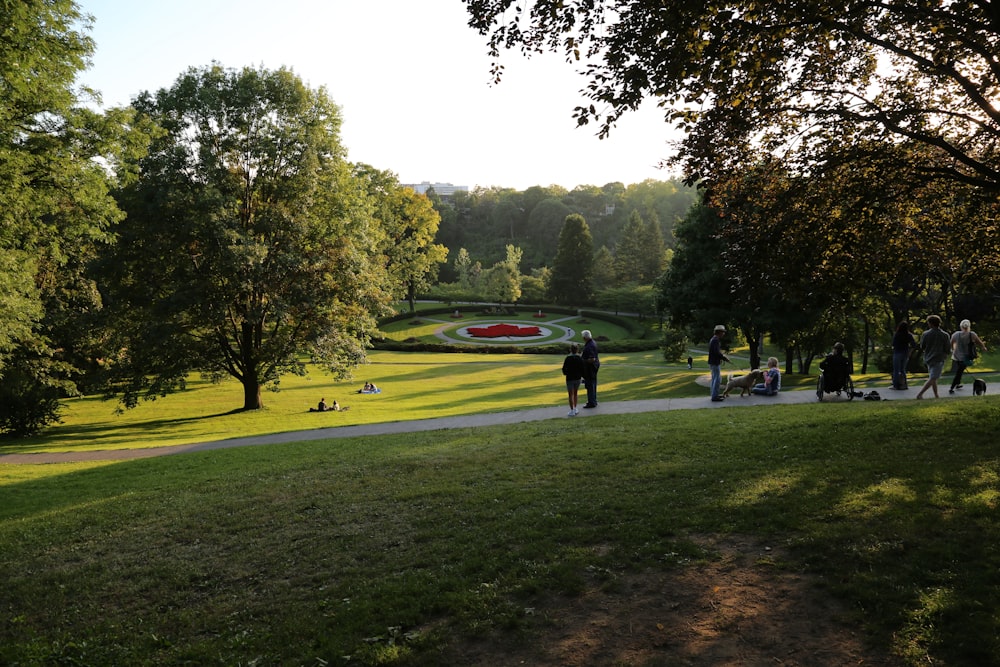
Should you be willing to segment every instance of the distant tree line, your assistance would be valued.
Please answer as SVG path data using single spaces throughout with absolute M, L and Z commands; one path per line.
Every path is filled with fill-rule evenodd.
M 535 186 L 523 191 L 500 188 L 480 189 L 458 193 L 444 201 L 431 190 L 428 194 L 442 218 L 436 241 L 449 249 L 448 265 L 441 270 L 441 281 L 452 282 L 457 278 L 454 262 L 463 247 L 474 261 L 489 267 L 506 257 L 506 245 L 514 245 L 522 250 L 522 259 L 519 268 L 525 274 L 551 265 L 555 257 L 560 233 L 567 216 L 578 213 L 587 221 L 596 251 L 605 247 L 613 257 L 622 243 L 635 243 L 634 235 L 627 238 L 627 228 L 631 223 L 654 226 L 665 249 L 673 246 L 673 226 L 684 217 L 697 198 L 697 191 L 675 179 L 661 181 L 648 180 L 635 184 L 610 183 L 603 186 L 579 186 L 570 191 L 558 186 Z M 615 283 L 647 278 L 623 275 Z M 626 274 L 630 269 L 621 267 Z
M 523 192 L 503 189 L 481 189 L 444 200 L 431 191 L 427 192 L 442 220 L 436 241 L 449 248 L 449 260 L 439 273 L 440 282 L 424 295 L 446 300 L 481 300 L 512 303 L 509 297 L 515 290 L 521 303 L 555 303 L 570 306 L 600 306 L 647 315 L 653 314 L 652 284 L 668 264 L 674 242 L 673 227 L 698 199 L 698 191 L 675 180 L 659 181 L 649 180 L 634 185 L 608 184 L 601 188 L 586 186 L 569 191 L 558 187 L 533 187 Z

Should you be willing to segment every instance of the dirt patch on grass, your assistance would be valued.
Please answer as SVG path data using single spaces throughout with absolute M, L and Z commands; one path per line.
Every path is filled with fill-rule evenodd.
M 596 582 L 578 597 L 553 600 L 533 609 L 528 638 L 488 640 L 452 647 L 451 664 L 498 667 L 518 665 L 576 667 L 601 665 L 718 667 L 731 666 L 899 665 L 894 658 L 866 646 L 859 629 L 848 622 L 846 611 L 839 602 L 827 596 L 814 578 L 783 568 L 784 553 L 751 540 L 728 537 L 721 539 L 699 538 L 701 545 L 718 556 L 707 561 L 616 577 L 611 581 Z

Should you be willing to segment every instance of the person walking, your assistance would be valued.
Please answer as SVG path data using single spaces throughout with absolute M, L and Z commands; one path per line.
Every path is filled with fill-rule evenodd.
M 726 332 L 725 326 L 720 324 L 716 326 L 709 344 L 708 361 L 711 373 L 710 392 L 712 402 L 720 402 L 726 399 L 720 394 L 721 382 L 721 365 L 723 361 L 729 362 L 729 358 L 722 352 L 721 341 Z
M 579 353 L 579 346 L 575 343 L 571 345 L 569 354 L 564 360 L 562 368 L 562 372 L 565 377 L 570 410 L 567 416 L 572 417 L 578 415 L 578 390 L 582 379 L 586 370 L 584 362 Z
M 597 344 L 589 330 L 583 330 L 581 334 L 585 342 L 581 356 L 585 365 L 585 372 L 583 376 L 583 381 L 586 389 L 587 397 L 587 402 L 583 408 L 595 408 L 598 404 L 597 388 L 598 382 L 598 371 L 600 367 L 600 363 Z
M 967 318 L 961 321 L 959 330 L 952 334 L 951 339 L 952 357 L 956 371 L 949 390 L 950 395 L 963 386 L 961 382 L 964 371 L 972 364 L 976 356 L 976 347 L 985 352 L 986 346 L 975 332 L 971 331 L 971 323 Z
M 932 389 L 935 399 L 939 397 L 937 382 L 942 375 L 944 363 L 950 349 L 951 337 L 945 332 L 940 329 L 941 321 L 940 317 L 936 315 L 929 315 L 926 321 L 929 328 L 923 332 L 920 338 L 919 346 L 923 353 L 924 362 L 928 370 L 928 379 L 915 397 L 922 400 L 923 395 L 928 389 Z
M 892 389 L 903 390 L 908 389 L 907 376 L 907 366 L 911 350 L 916 347 L 916 342 L 910 330 L 909 321 L 902 321 L 897 327 L 892 339 Z

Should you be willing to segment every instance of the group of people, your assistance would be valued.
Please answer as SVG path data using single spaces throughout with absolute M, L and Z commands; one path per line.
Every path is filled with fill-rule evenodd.
M 725 325 L 718 325 L 714 329 L 712 337 L 709 343 L 708 360 L 711 375 L 710 385 L 711 401 L 716 402 L 724 401 L 725 397 L 721 392 L 721 363 L 730 361 L 728 357 L 723 353 L 721 343 L 726 333 Z M 770 357 L 767 362 L 767 366 L 764 372 L 764 381 L 753 386 L 750 390 L 752 394 L 772 396 L 779 392 L 781 380 L 777 357 Z
M 316 408 L 310 407 L 308 412 L 318 412 L 337 411 L 348 410 L 346 406 L 342 408 L 339 404 L 337 400 L 333 401 L 332 405 L 327 403 L 325 397 L 320 399 Z M 362 389 L 356 391 L 360 394 L 370 394 L 381 393 L 381 390 L 377 387 L 375 383 L 369 382 L 365 382 Z
M 960 329 L 950 336 L 940 329 L 941 319 L 935 314 L 927 318 L 928 327 L 917 342 L 914 338 L 908 322 L 901 322 L 892 340 L 893 354 L 892 387 L 898 389 L 907 389 L 906 368 L 911 350 L 921 349 L 928 372 L 928 379 L 916 396 L 919 400 L 929 388 L 938 397 L 937 382 L 941 375 L 949 351 L 957 369 L 949 393 L 962 388 L 962 375 L 976 357 L 977 349 L 986 352 L 986 346 L 976 333 L 972 331 L 970 320 L 960 322 Z M 587 400 L 583 408 L 594 408 L 598 406 L 597 379 L 600 363 L 597 345 L 590 330 L 583 330 L 584 345 L 572 344 L 561 368 L 565 379 L 571 418 L 578 414 L 578 396 L 581 383 L 585 386 Z M 710 386 L 711 401 L 718 402 L 725 400 L 721 392 L 721 364 L 730 360 L 722 350 L 722 339 L 726 333 L 725 325 L 716 325 L 709 343 L 708 360 L 711 375 Z M 780 392 L 781 380 L 778 358 L 769 357 L 763 380 L 751 388 L 751 394 L 772 396 Z M 837 365 L 850 365 L 844 354 L 844 345 L 838 342 L 820 365 L 824 371 Z M 341 409 L 336 400 L 329 407 L 323 398 L 312 411 L 337 411 Z M 375 393 L 379 391 L 375 384 L 367 382 L 358 393 Z M 688 368 L 693 363 L 689 357 Z
M 317 412 L 338 411 L 342 410 L 337 400 L 333 401 L 332 405 L 326 403 L 325 397 L 320 399 L 317 408 L 309 408 L 309 412 Z
M 943 373 L 945 363 L 949 355 L 954 362 L 955 372 L 949 391 L 952 395 L 962 387 L 963 372 L 972 365 L 979 351 L 986 352 L 987 348 L 980 338 L 971 328 L 971 323 L 968 319 L 962 320 L 957 331 L 950 335 L 941 329 L 941 317 L 931 314 L 926 320 L 927 328 L 917 341 L 911 332 L 909 322 L 901 322 L 897 327 L 892 340 L 892 388 L 907 390 L 907 366 L 912 349 L 921 350 L 928 372 L 928 378 L 915 397 L 920 400 L 929 389 L 938 398 L 938 381 Z M 721 340 L 727 331 L 723 325 L 717 325 L 709 344 L 708 361 L 711 373 L 710 393 L 712 402 L 725 400 L 721 393 L 721 364 L 730 360 L 722 351 Z M 780 373 L 777 359 L 772 357 L 768 359 L 764 382 L 753 386 L 753 394 L 774 395 L 780 388 Z M 821 370 L 836 372 L 844 371 L 849 374 L 849 361 L 844 354 L 844 345 L 838 341 L 833 347 L 833 352 L 820 363 Z
M 578 415 L 578 399 L 579 387 L 582 381 L 585 387 L 587 398 L 584 408 L 594 408 L 598 406 L 597 393 L 597 379 L 600 363 L 597 345 L 590 330 L 584 330 L 581 334 L 584 340 L 582 351 L 576 343 L 571 345 L 569 355 L 563 360 L 562 373 L 565 377 L 570 411 L 567 416 L 572 417 Z
M 949 391 L 952 394 L 963 387 L 962 378 L 965 370 L 971 366 L 980 351 L 985 352 L 987 348 L 977 334 L 971 330 L 971 324 L 968 319 L 962 320 L 957 331 L 950 335 L 941 329 L 941 318 L 936 315 L 930 315 L 926 320 L 928 327 L 922 334 L 918 343 L 914 342 L 907 322 L 900 323 L 896 334 L 900 340 L 897 347 L 895 335 L 893 340 L 894 384 L 897 388 L 905 388 L 906 365 L 911 347 L 917 347 L 922 351 L 924 362 L 928 370 L 928 379 L 916 395 L 916 399 L 922 399 L 926 391 L 931 390 L 936 398 L 939 397 L 938 382 L 943 373 L 945 363 L 949 355 L 954 362 L 955 372 Z M 900 377 L 903 384 L 898 385 Z M 897 357 L 900 363 L 897 368 Z

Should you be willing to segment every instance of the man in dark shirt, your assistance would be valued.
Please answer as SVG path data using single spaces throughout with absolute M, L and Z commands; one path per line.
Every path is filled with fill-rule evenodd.
M 587 403 L 582 407 L 587 408 L 594 408 L 598 406 L 597 393 L 597 377 L 600 364 L 597 345 L 592 336 L 590 330 L 583 330 L 582 335 L 585 342 L 581 355 L 585 365 L 585 372 L 583 379 L 587 394 Z
M 728 357 L 722 353 L 721 340 L 726 332 L 724 325 L 717 325 L 714 330 L 714 334 L 709 345 L 708 362 L 711 372 L 711 380 L 710 389 L 712 402 L 718 402 L 723 401 L 724 397 L 720 394 L 721 382 L 721 363 L 724 361 L 729 362 Z

